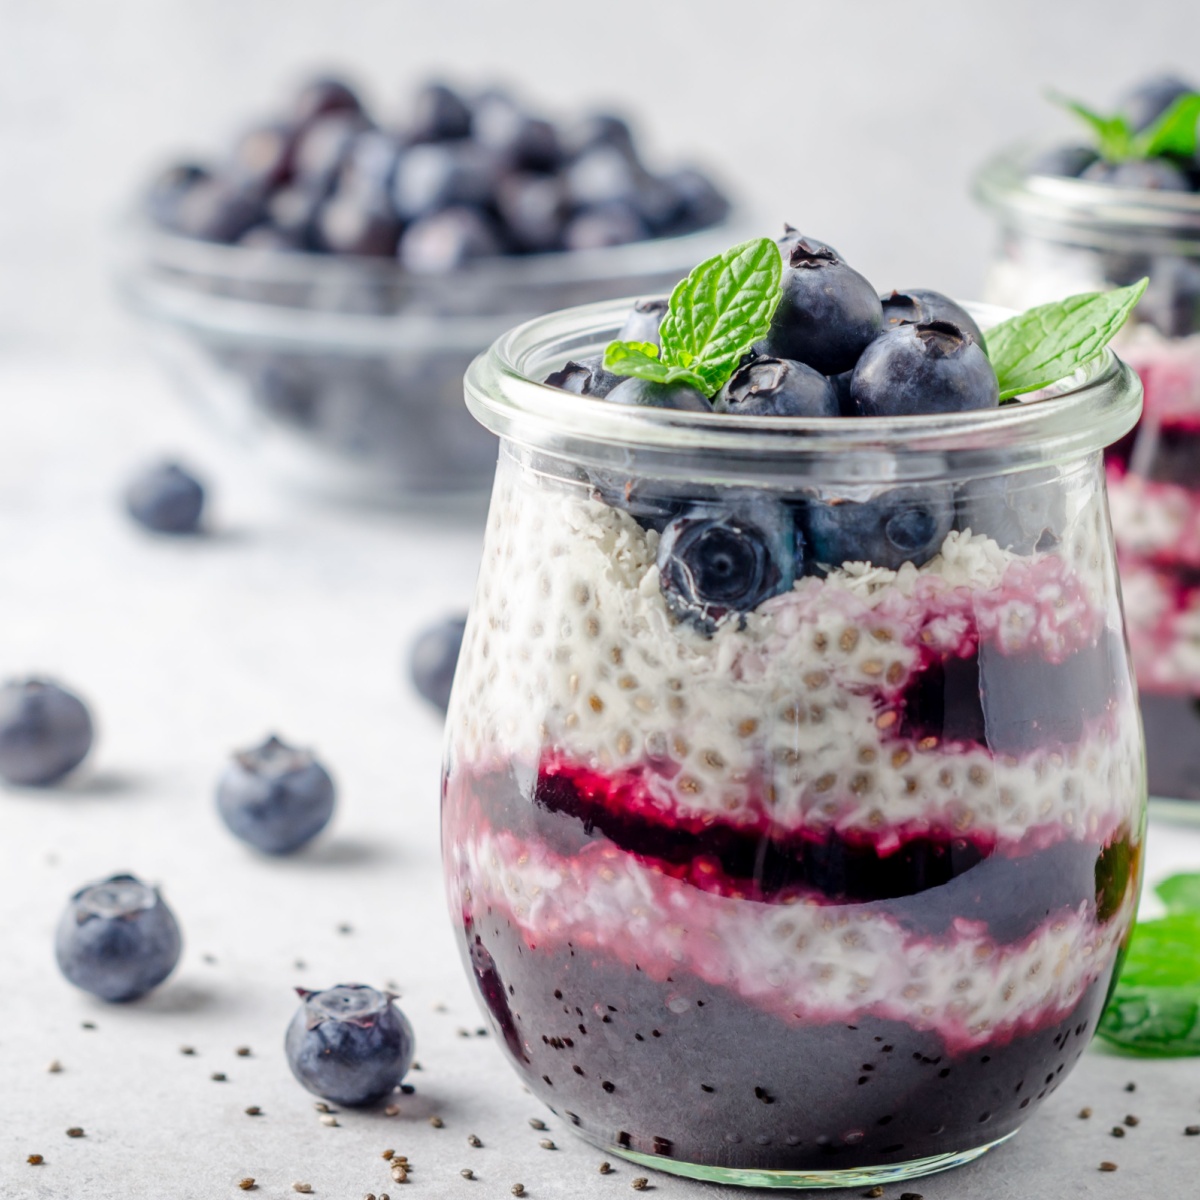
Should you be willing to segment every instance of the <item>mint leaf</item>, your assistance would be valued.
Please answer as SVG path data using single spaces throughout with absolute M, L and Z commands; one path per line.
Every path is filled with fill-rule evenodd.
M 604 359 L 605 369 L 622 376 L 634 376 L 659 383 L 670 383 L 683 382 L 704 392 L 707 382 L 694 372 L 685 368 L 664 363 L 659 357 L 659 347 L 651 343 L 613 341 L 606 349 Z
M 1198 146 L 1198 122 L 1200 118 L 1200 93 L 1188 93 L 1180 97 L 1145 130 L 1135 136 L 1132 147 L 1132 157 L 1151 158 L 1169 155 L 1190 158 L 1195 157 Z
M 1119 980 L 1098 1027 L 1098 1036 L 1130 1052 L 1161 1057 L 1200 1054 L 1200 912 L 1191 911 L 1136 924 Z M 1175 879 L 1197 879 L 1179 875 Z
M 1167 907 L 1169 914 L 1192 913 L 1200 914 L 1200 874 L 1177 874 L 1161 882 L 1154 890 Z
M 1081 119 L 1093 131 L 1097 151 L 1102 158 L 1111 162 L 1121 162 L 1133 156 L 1134 134 L 1126 118 L 1120 114 L 1105 116 L 1066 96 L 1051 92 L 1049 98 Z
M 1099 354 L 1119 330 L 1145 290 L 1149 280 L 1144 278 L 1136 284 L 1104 293 L 1086 293 L 1036 307 L 1003 322 L 987 331 L 987 352 L 998 377 L 1001 402 L 1048 385 L 1067 376 Z
M 689 370 L 705 382 L 701 390 L 710 396 L 719 390 L 732 374 L 744 352 L 765 335 L 781 295 L 782 258 L 777 243 L 766 237 L 747 241 L 698 265 L 673 291 L 661 328 L 662 362 Z

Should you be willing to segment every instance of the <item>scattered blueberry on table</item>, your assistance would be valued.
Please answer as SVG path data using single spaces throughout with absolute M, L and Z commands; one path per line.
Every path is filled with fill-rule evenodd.
M 205 489 L 190 471 L 176 462 L 167 461 L 154 464 L 139 471 L 129 483 L 123 496 L 127 512 L 139 525 L 152 532 L 173 535 L 190 535 L 198 532 L 205 503 Z
M 175 917 L 156 890 L 130 874 L 121 873 L 82 888 L 73 895 L 59 922 L 55 942 L 55 953 L 60 970 L 72 984 L 109 1002 L 136 1000 L 163 982 L 173 972 L 181 953 L 181 933 Z
M 91 748 L 94 737 L 93 723 L 87 707 L 77 695 L 51 680 L 35 677 L 7 682 L 0 688 L 0 778 L 9 784 L 23 786 L 47 786 L 56 783 L 82 763 Z
M 310 842 L 328 823 L 334 811 L 336 791 L 331 775 L 309 750 L 294 748 L 272 734 L 259 746 L 236 753 L 218 782 L 217 807 L 222 820 L 234 835 L 263 853 L 275 855 L 289 854 Z
M 413 641 L 409 654 L 409 674 L 414 687 L 424 699 L 444 713 L 448 706 L 454 675 L 466 626 L 466 613 L 451 615 L 433 623 L 421 630 Z
M 218 161 L 173 163 L 152 182 L 143 199 L 144 211 L 158 226 L 186 237 L 265 250 L 397 259 L 411 272 L 445 274 L 481 258 L 599 248 L 690 232 L 719 223 L 728 213 L 729 203 L 706 175 L 690 166 L 656 173 L 642 161 L 627 122 L 612 114 L 597 114 L 575 121 L 553 123 L 499 87 L 468 94 L 436 81 L 417 89 L 405 120 L 396 124 L 373 117 L 350 83 L 327 76 L 307 82 L 276 117 L 250 125 Z
M 415 1045 L 413 1030 L 405 1015 L 395 1005 L 393 995 L 362 984 L 340 984 L 329 989 L 314 991 L 296 988 L 302 1002 L 288 1028 L 285 1040 L 286 1057 L 295 1077 L 308 1090 L 326 1100 L 352 1107 L 370 1106 L 382 1100 L 400 1084 L 412 1062 Z

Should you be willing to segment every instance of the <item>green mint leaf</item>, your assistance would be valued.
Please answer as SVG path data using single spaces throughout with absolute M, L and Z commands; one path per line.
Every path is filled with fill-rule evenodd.
M 1065 108 L 1083 121 L 1093 132 L 1097 151 L 1102 158 L 1111 162 L 1121 162 L 1133 156 L 1134 134 L 1126 118 L 1120 114 L 1105 116 L 1068 97 L 1052 92 L 1048 97 L 1054 102 Z
M 1188 911 L 1135 925 L 1121 974 L 1097 1031 L 1102 1038 L 1130 1052 L 1161 1057 L 1200 1054 L 1200 912 Z M 1168 894 L 1179 888 L 1168 879 Z
M 605 369 L 622 376 L 632 376 L 663 384 L 683 382 L 704 392 L 707 387 L 706 381 L 694 371 L 661 361 L 658 346 L 652 343 L 614 341 L 607 346 L 604 359 Z
M 766 334 L 781 295 L 782 258 L 777 243 L 766 237 L 747 241 L 700 264 L 674 288 L 661 328 L 662 362 L 691 371 L 704 382 L 701 391 L 713 396 L 731 376 L 743 354 Z
M 1156 894 L 1165 904 L 1170 914 L 1191 913 L 1200 914 L 1200 874 L 1176 874 L 1161 882 L 1154 890 Z
M 1200 118 L 1200 93 L 1188 93 L 1180 97 L 1158 118 L 1145 130 L 1135 136 L 1132 146 L 1133 158 L 1155 158 L 1169 155 L 1190 158 L 1195 157 L 1198 146 L 1198 122 Z
M 1030 309 L 987 330 L 987 351 L 999 381 L 1001 402 L 1048 385 L 1067 376 L 1099 354 L 1120 329 L 1145 290 L 1149 280 L 1144 278 L 1136 284 L 1108 292 L 1081 294 Z

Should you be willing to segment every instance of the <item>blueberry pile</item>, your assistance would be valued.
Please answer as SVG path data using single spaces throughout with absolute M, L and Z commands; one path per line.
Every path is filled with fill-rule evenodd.
M 611 403 L 743 416 L 848 419 L 950 413 L 997 407 L 1000 389 L 978 325 L 960 305 L 936 291 L 916 289 L 881 295 L 830 246 L 787 227 L 778 244 L 783 263 L 782 295 L 765 338 L 754 346 L 721 389 L 711 396 L 687 382 L 663 383 L 611 374 L 600 355 L 569 362 L 545 378 L 546 384 Z M 746 613 L 806 575 L 821 575 L 852 560 L 895 570 L 908 561 L 919 566 L 937 554 L 947 534 L 956 526 L 991 535 L 1005 548 L 1028 554 L 1053 539 L 1064 515 L 1038 498 L 1054 488 L 1036 487 L 1024 476 L 1010 488 L 984 480 L 976 487 L 946 483 L 853 489 L 779 499 L 733 490 L 707 500 L 652 480 L 596 470 L 590 479 L 599 497 L 660 532 L 658 563 L 663 593 L 674 616 L 709 632 L 730 615 Z M 649 299 L 634 307 L 616 340 L 656 344 L 668 303 Z
M 657 175 L 640 160 L 629 126 L 617 115 L 597 114 L 561 126 L 523 107 L 509 92 L 496 87 L 468 96 L 440 83 L 425 84 L 414 95 L 407 120 L 398 125 L 374 119 L 352 86 L 336 78 L 316 78 L 293 95 L 280 116 L 248 127 L 219 162 L 175 164 L 154 180 L 143 201 L 150 218 L 168 230 L 207 241 L 286 251 L 393 258 L 413 272 L 444 273 L 478 258 L 570 250 L 587 250 L 686 233 L 716 224 L 727 214 L 728 202 L 705 174 L 688 167 Z

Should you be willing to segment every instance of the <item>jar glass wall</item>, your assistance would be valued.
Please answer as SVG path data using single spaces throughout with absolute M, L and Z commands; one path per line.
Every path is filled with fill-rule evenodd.
M 1000 233 L 989 275 L 988 297 L 998 303 L 1022 308 L 1073 293 L 1129 284 L 1145 276 L 1151 281 L 1132 321 L 1117 343 L 1122 357 L 1140 373 L 1145 389 L 1145 411 L 1137 430 L 1111 448 L 1107 456 L 1108 487 L 1146 733 L 1151 795 L 1177 800 L 1200 801 L 1200 196 L 1191 193 L 1137 192 L 1088 181 L 1029 175 L 1026 155 L 1015 151 L 989 163 L 977 180 L 977 192 L 999 220 Z
M 612 406 L 533 383 L 566 359 L 600 349 L 624 315 L 608 304 L 542 318 L 503 338 L 468 374 L 470 406 L 502 440 L 482 567 L 448 715 L 443 831 L 448 897 L 465 964 L 501 1044 L 533 1093 L 605 1151 L 697 1178 L 760 1185 L 845 1185 L 905 1178 L 965 1161 L 1011 1134 L 1068 1073 L 1094 1032 L 1132 919 L 1139 885 L 1145 792 L 1143 752 L 1103 485 L 1101 447 L 1133 426 L 1141 394 L 1135 376 L 1108 354 L 1059 395 L 982 413 L 851 421 L 736 417 Z M 861 561 L 813 563 L 830 512 L 849 513 Z M 919 563 L 892 561 L 902 529 L 928 546 Z

